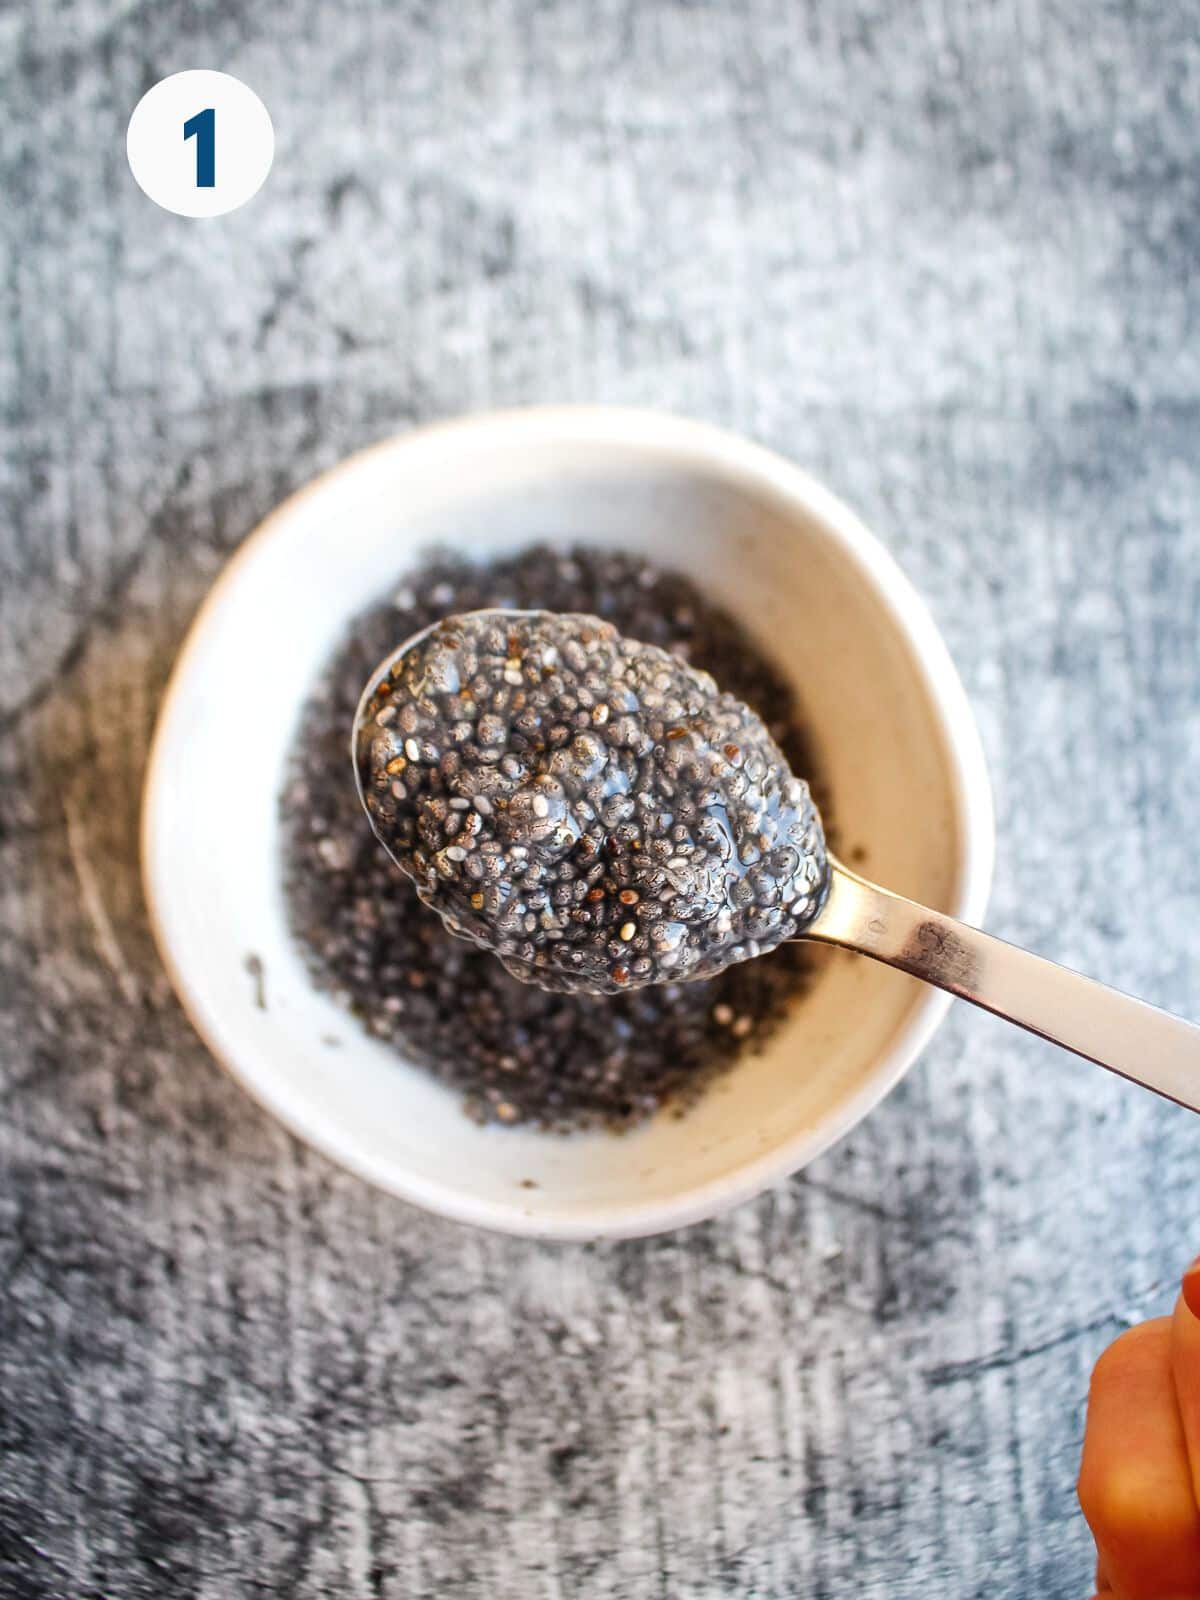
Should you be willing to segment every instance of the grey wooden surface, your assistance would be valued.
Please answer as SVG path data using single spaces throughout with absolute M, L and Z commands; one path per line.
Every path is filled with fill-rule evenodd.
M 292 1142 L 216 1068 L 184 1022 L 153 954 L 140 901 L 135 834 L 139 784 L 157 698 L 189 617 L 227 555 L 280 496 L 354 447 L 417 422 L 499 403 L 597 398 L 675 408 L 746 430 L 824 474 L 878 529 L 931 602 L 972 693 L 996 784 L 1001 848 L 990 927 L 1178 1010 L 1199 1013 L 1200 525 L 1196 11 L 1187 4 L 1013 0 L 710 5 L 673 0 L 461 0 L 456 5 L 374 0 L 12 0 L 0 10 L 3 292 L 0 561 L 0 1033 L 4 1102 L 0 1141 L 0 1593 L 6 1596 L 546 1597 L 1064 1597 L 1086 1594 L 1090 1560 L 1072 1492 L 1089 1364 L 1124 1323 L 1163 1310 L 1200 1234 L 1195 1182 L 1200 1123 L 984 1017 L 957 1010 L 906 1084 L 836 1151 L 756 1204 L 672 1238 L 595 1248 L 544 1247 L 466 1231 L 381 1197 Z M 263 95 L 278 128 L 277 166 L 258 199 L 230 218 L 200 224 L 161 213 L 136 190 L 124 162 L 124 124 L 141 91 L 167 71 L 208 64 L 237 72 Z

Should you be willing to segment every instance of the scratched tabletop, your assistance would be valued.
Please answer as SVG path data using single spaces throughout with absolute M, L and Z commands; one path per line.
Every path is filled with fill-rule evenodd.
M 999 849 L 989 928 L 1173 1009 L 1200 1015 L 1200 274 L 1200 38 L 1189 6 L 1095 0 L 704 4 L 682 0 L 155 0 L 11 0 L 0 9 L 3 335 L 0 339 L 0 1594 L 20 1599 L 665 1597 L 1079 1597 L 1089 1592 L 1090 1553 L 1074 1490 L 1090 1364 L 1124 1325 L 1169 1308 L 1178 1273 L 1200 1244 L 1200 1125 L 1187 1114 L 961 1005 L 887 1103 L 810 1169 L 725 1218 L 652 1241 L 562 1248 L 473 1232 L 387 1199 L 292 1140 L 211 1061 L 176 1004 L 148 935 L 136 861 L 139 790 L 157 702 L 188 621 L 229 554 L 280 498 L 356 447 L 432 419 L 524 401 L 629 401 L 707 418 L 754 436 L 815 470 L 866 517 L 925 595 L 967 681 L 996 789 Z M 142 92 L 166 73 L 206 65 L 233 71 L 262 95 L 277 128 L 275 168 L 254 201 L 218 221 L 170 216 L 138 191 L 125 162 L 125 125 Z

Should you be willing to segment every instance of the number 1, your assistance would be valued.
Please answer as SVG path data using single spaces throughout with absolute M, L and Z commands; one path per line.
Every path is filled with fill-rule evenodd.
M 184 123 L 183 134 L 185 142 L 192 137 L 196 136 L 196 187 L 201 188 L 215 188 L 215 110 L 210 108 L 201 111 Z

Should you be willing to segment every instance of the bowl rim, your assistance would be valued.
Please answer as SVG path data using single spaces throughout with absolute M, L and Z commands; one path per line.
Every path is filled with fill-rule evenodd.
M 895 1087 L 945 1018 L 952 996 L 928 987 L 857 1090 L 820 1122 L 735 1169 L 668 1198 L 614 1203 L 546 1216 L 406 1175 L 358 1148 L 353 1137 L 312 1118 L 281 1089 L 277 1067 L 261 1070 L 235 1050 L 175 959 L 164 909 L 169 893 L 156 843 L 167 778 L 166 757 L 183 685 L 214 621 L 248 561 L 270 541 L 284 535 L 302 504 L 338 492 L 347 479 L 391 456 L 399 459 L 478 446 L 566 443 L 611 445 L 685 469 L 718 471 L 730 487 L 748 493 L 768 491 L 821 525 L 896 621 L 926 689 L 940 734 L 958 831 L 957 892 L 949 911 L 967 922 L 981 922 L 991 886 L 995 845 L 994 809 L 982 742 L 959 672 L 926 604 L 886 547 L 844 502 L 804 469 L 764 446 L 714 424 L 644 408 L 591 405 L 549 405 L 480 412 L 416 427 L 355 451 L 290 494 L 249 533 L 222 568 L 189 624 L 159 704 L 144 780 L 140 840 L 143 888 L 150 928 L 175 994 L 202 1042 L 223 1068 L 292 1134 L 367 1182 L 438 1215 L 504 1233 L 564 1241 L 637 1237 L 680 1228 L 723 1213 L 799 1170 L 839 1141 Z

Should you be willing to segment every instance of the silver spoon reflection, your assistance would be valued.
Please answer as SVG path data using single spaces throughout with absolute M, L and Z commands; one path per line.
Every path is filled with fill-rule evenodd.
M 352 745 L 358 791 L 377 837 L 451 931 L 494 952 L 514 976 L 550 989 L 612 994 L 647 984 L 706 978 L 792 938 L 804 938 L 853 949 L 939 986 L 1189 1107 L 1200 1111 L 1200 1028 L 867 882 L 828 852 L 815 805 L 752 710 L 667 651 L 626 639 L 595 616 L 529 611 L 479 611 L 445 619 L 411 638 L 373 672 L 357 708 Z

